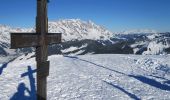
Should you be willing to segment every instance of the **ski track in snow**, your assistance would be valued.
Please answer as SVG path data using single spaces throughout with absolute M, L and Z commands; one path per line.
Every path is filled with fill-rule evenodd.
M 48 100 L 141 100 L 170 100 L 170 61 L 169 63 L 170 55 L 144 55 L 146 56 L 138 55 L 124 55 L 104 54 L 102 55 L 92 55 L 74 56 L 70 56 L 54 55 L 49 57 L 50 63 L 50 74 L 48 77 L 48 89 Z M 35 90 L 36 82 L 36 67 L 35 58 L 29 58 L 30 54 L 26 56 L 22 56 L 8 63 L 4 63 L 0 64 L 0 100 L 23 100 L 36 99 L 35 95 L 36 89 Z M 19 95 L 20 99 L 16 96 Z

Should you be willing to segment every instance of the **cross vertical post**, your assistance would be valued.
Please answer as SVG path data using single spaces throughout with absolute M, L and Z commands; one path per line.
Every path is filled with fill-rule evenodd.
M 36 26 L 36 33 L 40 33 L 38 34 L 40 35 L 38 39 L 39 41 L 39 46 L 36 47 L 36 53 L 37 69 L 37 99 L 40 100 L 46 100 L 47 96 L 47 78 L 49 71 L 49 62 L 47 60 L 48 50 L 47 52 L 48 46 L 46 42 L 45 44 L 46 40 L 45 42 L 46 33 L 48 33 L 48 27 L 47 10 L 47 0 L 37 0 L 37 9 Z M 44 74 L 43 71 L 44 68 L 45 69 L 47 70 L 44 70 Z M 42 69 L 41 71 L 38 69 Z

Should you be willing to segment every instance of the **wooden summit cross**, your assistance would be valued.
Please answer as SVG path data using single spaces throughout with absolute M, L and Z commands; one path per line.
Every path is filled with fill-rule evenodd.
M 60 43 L 61 41 L 61 33 L 55 34 L 57 33 L 48 33 L 48 26 L 47 9 L 47 2 L 50 2 L 47 0 L 37 0 L 37 9 L 36 26 L 36 33 L 11 33 L 11 48 L 14 49 L 28 47 L 36 47 L 36 53 L 37 71 L 37 99 L 40 100 L 46 100 L 47 96 L 47 77 L 49 74 L 49 61 L 47 61 L 48 53 L 48 46 L 49 44 Z

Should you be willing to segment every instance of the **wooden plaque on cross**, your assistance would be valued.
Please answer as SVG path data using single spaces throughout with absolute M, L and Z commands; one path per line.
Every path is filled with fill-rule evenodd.
M 37 71 L 37 99 L 40 100 L 46 100 L 47 96 L 47 77 L 49 74 L 49 61 L 47 61 L 48 53 L 48 45 L 56 43 L 60 43 L 61 41 L 61 33 L 48 33 L 48 25 L 47 8 L 47 3 L 50 1 L 48 0 L 37 0 L 37 9 L 36 26 L 36 33 L 11 33 L 11 49 L 21 48 L 30 47 L 36 47 L 36 53 Z

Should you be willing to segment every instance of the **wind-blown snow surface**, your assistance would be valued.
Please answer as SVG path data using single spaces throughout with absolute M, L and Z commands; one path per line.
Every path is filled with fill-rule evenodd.
M 75 56 L 77 57 L 70 56 L 54 55 L 49 57 L 50 63 L 50 74 L 48 78 L 48 100 L 129 100 L 133 99 L 138 100 L 140 99 L 145 100 L 170 100 L 170 61 L 169 63 L 170 55 L 162 56 L 152 56 L 122 55 L 108 55 L 93 55 Z M 20 57 L 8 63 L 4 64 L 0 64 L 0 86 L 0 100 L 9 100 L 11 97 L 11 100 L 20 100 L 19 98 L 20 96 L 22 100 L 35 99 L 35 78 L 36 74 L 31 74 L 35 68 L 35 58 L 30 58 L 30 53 L 29 55 Z M 27 72 L 27 74 L 23 74 Z

